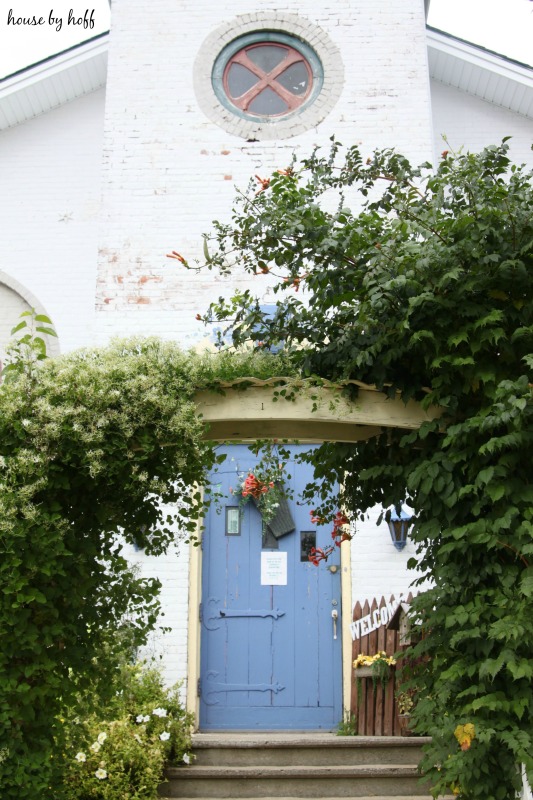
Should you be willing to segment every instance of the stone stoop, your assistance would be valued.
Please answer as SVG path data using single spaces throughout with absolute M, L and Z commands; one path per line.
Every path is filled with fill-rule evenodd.
M 291 798 L 328 798 L 332 800 L 349 797 L 361 800 L 412 800 L 429 799 L 428 787 L 421 780 L 417 765 L 421 757 L 421 746 L 426 740 L 420 737 L 361 737 L 339 736 L 329 733 L 222 733 L 194 734 L 193 739 L 193 752 L 195 759 L 192 765 L 167 769 L 167 782 L 160 787 L 161 797 L 183 800 L 225 798 L 287 800 Z

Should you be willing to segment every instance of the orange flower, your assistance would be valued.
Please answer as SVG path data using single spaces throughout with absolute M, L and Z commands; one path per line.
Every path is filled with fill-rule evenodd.
M 174 249 L 170 254 L 166 254 L 166 257 L 169 258 L 177 260 L 181 263 L 187 266 L 188 263 L 184 257 L 176 251 Z
M 344 525 L 349 524 L 349 521 L 345 514 L 337 512 L 333 521 L 334 527 L 336 530 Z
M 325 549 L 314 547 L 310 549 L 308 557 L 310 562 L 317 566 L 318 566 L 321 560 L 327 561 L 328 557 L 332 553 L 334 548 L 330 547 Z
M 269 188 L 270 182 L 270 178 L 261 178 L 260 176 L 256 175 L 256 179 L 260 185 L 260 187 L 256 193 L 256 195 Z
M 251 496 L 256 499 L 258 499 L 269 491 L 269 486 L 255 477 L 251 472 L 246 478 L 243 485 L 242 494 L 243 497 Z M 273 488 L 273 482 L 269 485 Z
M 350 532 L 341 530 L 344 526 L 349 525 L 349 520 L 345 514 L 339 511 L 335 515 L 333 522 L 334 527 L 331 536 L 335 542 L 335 546 L 340 547 L 343 541 L 351 541 L 352 536 Z
M 331 534 L 332 539 L 335 539 L 335 547 L 340 547 L 343 541 L 350 541 L 352 537 L 349 533 L 338 534 L 335 530 Z

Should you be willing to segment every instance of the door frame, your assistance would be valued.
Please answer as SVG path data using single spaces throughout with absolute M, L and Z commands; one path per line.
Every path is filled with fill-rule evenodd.
M 201 625 L 199 615 L 199 610 L 202 599 L 202 573 L 203 559 L 201 546 L 189 546 L 189 572 L 188 617 L 187 674 L 186 709 L 194 714 L 196 730 L 199 726 L 200 702 L 197 689 L 200 678 L 201 634 Z M 352 667 L 352 641 L 350 627 L 352 615 L 351 542 L 345 541 L 340 546 L 341 574 L 341 657 L 342 679 L 342 711 L 344 719 L 349 713 L 351 702 Z M 201 538 L 201 527 L 198 523 L 197 536 Z M 318 565 L 317 569 L 324 568 Z

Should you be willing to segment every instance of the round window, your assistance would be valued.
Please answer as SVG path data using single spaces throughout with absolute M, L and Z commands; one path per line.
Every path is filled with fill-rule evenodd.
M 214 91 L 224 106 L 245 119 L 265 121 L 287 116 L 304 108 L 317 97 L 322 86 L 322 68 L 318 57 L 310 47 L 294 37 L 283 34 L 263 31 L 238 38 L 226 46 L 215 61 L 212 78 Z

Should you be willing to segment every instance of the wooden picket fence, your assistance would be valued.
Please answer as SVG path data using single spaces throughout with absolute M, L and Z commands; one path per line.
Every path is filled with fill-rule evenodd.
M 400 736 L 401 732 L 395 700 L 396 683 L 394 667 L 391 667 L 391 676 L 384 690 L 379 683 L 374 690 L 372 677 L 357 678 L 357 669 L 354 673 L 352 684 L 351 711 L 357 721 L 358 734 L 369 736 Z M 389 657 L 404 649 L 399 643 L 399 632 L 390 630 L 383 625 L 375 630 L 353 641 L 352 658 L 356 659 L 359 654 L 371 655 L 384 650 Z M 374 599 L 370 605 L 367 600 L 363 606 L 358 602 L 354 607 L 353 621 L 356 622 L 387 605 L 387 600 L 383 597 L 378 601 Z M 402 600 L 409 603 L 412 599 L 412 594 Z M 395 605 L 394 596 L 391 596 L 389 602 Z

